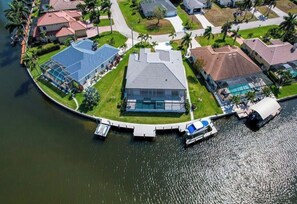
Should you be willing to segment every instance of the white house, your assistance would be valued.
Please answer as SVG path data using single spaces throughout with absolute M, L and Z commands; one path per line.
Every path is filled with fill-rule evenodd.
M 207 0 L 183 0 L 183 4 L 186 11 L 190 14 L 196 13 L 197 12 L 201 12 L 202 9 L 208 7 L 212 6 L 211 5 L 211 2 Z

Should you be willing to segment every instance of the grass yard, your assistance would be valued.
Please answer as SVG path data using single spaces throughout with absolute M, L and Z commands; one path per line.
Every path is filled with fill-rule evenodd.
M 187 61 L 184 61 L 184 65 L 186 70 L 187 79 L 189 88 L 190 96 L 192 104 L 195 104 L 197 108 L 194 111 L 194 117 L 195 119 L 202 118 L 208 116 L 222 113 L 221 109 L 218 105 L 213 95 L 206 88 L 203 81 L 202 80 L 198 80 L 190 65 Z M 199 100 L 201 99 L 202 101 Z
M 278 99 L 281 98 L 287 97 L 289 96 L 296 95 L 297 93 L 297 83 L 293 83 L 293 84 L 281 87 L 280 89 L 276 89 L 275 86 L 272 86 L 271 89 L 273 93 Z
M 138 123 L 150 124 L 165 123 L 175 123 L 190 120 L 190 115 L 182 114 L 156 113 L 121 113 L 120 109 L 116 106 L 121 102 L 122 96 L 122 89 L 124 84 L 123 81 L 126 70 L 126 67 L 128 63 L 128 59 L 129 55 L 134 50 L 130 50 L 124 57 L 116 69 L 110 72 L 106 75 L 94 86 L 98 91 L 100 95 L 100 100 L 98 105 L 91 111 L 87 112 L 89 114 L 103 117 L 115 120 Z M 82 98 L 83 97 L 79 96 L 78 100 L 81 104 Z
M 90 39 L 95 40 L 100 44 L 98 45 L 102 45 L 106 43 L 111 45 L 115 47 L 119 47 L 123 45 L 124 45 L 127 40 L 127 38 L 118 32 L 117 31 L 113 31 L 113 33 L 111 33 L 108 31 L 106 32 L 101 33 L 99 37 L 97 36 L 96 36 Z M 112 39 L 113 37 L 113 41 Z
M 99 25 L 100 26 L 110 26 L 110 20 L 108 19 L 101 19 Z M 112 19 L 112 21 L 112 26 L 114 23 Z
M 118 2 L 120 8 L 129 27 L 136 31 L 137 32 L 141 33 L 156 34 L 154 35 L 161 34 L 167 34 L 173 32 L 174 32 L 174 28 L 169 21 L 165 19 L 161 19 L 159 24 L 158 26 L 156 25 L 157 21 L 157 19 L 150 19 L 152 20 L 147 19 L 141 15 L 137 7 L 132 7 L 130 1 L 128 0 L 119 0 Z
M 183 8 L 183 4 L 181 4 L 177 6 L 177 13 L 179 17 L 180 17 L 183 22 L 183 26 L 185 26 L 187 22 L 190 22 L 191 23 L 191 27 L 190 31 L 191 30 L 201 29 L 202 27 L 202 26 L 199 20 L 193 15 L 188 15 L 186 11 Z
M 195 38 L 201 46 L 205 46 L 212 45 L 215 43 L 219 43 L 220 46 L 229 45 L 233 46 L 233 38 L 232 38 L 228 36 L 226 36 L 225 41 L 222 40 L 223 34 L 215 34 L 213 40 L 211 37 L 209 41 L 208 40 L 208 39 L 202 36 L 200 36 L 196 38 Z M 240 46 L 236 41 L 235 44 L 236 46 Z
M 268 12 L 267 11 L 268 7 L 266 6 L 259 6 L 261 7 L 257 7 L 257 10 L 264 15 Z M 269 14 L 268 18 L 274 18 L 279 17 L 275 12 L 271 10 Z
M 235 21 L 234 20 L 233 13 L 238 9 L 234 8 L 227 8 L 229 7 L 223 8 L 219 7 L 216 3 L 213 3 L 211 9 L 205 9 L 205 17 L 215 26 L 221 26 L 228 21 L 231 22 Z M 246 16 L 246 20 L 247 18 L 249 22 L 251 21 L 255 21 L 257 20 L 254 16 L 252 19 L 252 13 L 248 12 Z M 240 17 L 238 18 L 240 19 L 244 18 L 242 17 L 244 16 Z
M 275 25 L 271 25 L 273 26 L 265 26 L 252 29 L 242 30 L 239 31 L 239 34 L 240 32 L 242 38 L 246 39 L 259 37 L 263 36 L 267 33 L 269 29 L 273 28 L 277 28 L 279 26 Z
M 277 4 L 276 7 L 287 13 L 292 12 L 290 13 L 295 13 L 296 15 L 297 11 L 297 5 L 292 2 L 293 1 L 287 0 L 280 0 L 276 2 L 278 3 Z

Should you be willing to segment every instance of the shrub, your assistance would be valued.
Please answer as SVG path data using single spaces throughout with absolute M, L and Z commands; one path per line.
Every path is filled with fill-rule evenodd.
M 58 44 L 54 44 L 50 43 L 52 44 L 47 44 L 43 46 L 42 47 L 37 49 L 36 52 L 38 56 L 40 56 L 56 50 L 59 50 L 60 49 L 60 45 Z

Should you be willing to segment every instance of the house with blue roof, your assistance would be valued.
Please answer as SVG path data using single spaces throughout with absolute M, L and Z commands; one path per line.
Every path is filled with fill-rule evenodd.
M 62 89 L 68 90 L 73 88 L 73 82 L 77 83 L 85 88 L 87 88 L 94 81 L 96 77 L 102 70 L 110 68 L 118 62 L 118 49 L 107 44 L 97 48 L 97 44 L 91 40 L 86 39 L 76 42 L 72 42 L 70 46 L 52 57 L 49 61 L 42 65 L 43 75 Z

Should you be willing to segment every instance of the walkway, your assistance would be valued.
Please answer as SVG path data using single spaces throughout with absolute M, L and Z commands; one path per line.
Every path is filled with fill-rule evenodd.
M 90 38 L 95 36 L 99 34 L 98 33 L 97 27 L 91 27 L 87 29 L 87 37 Z M 110 26 L 101 26 L 103 27 L 98 27 L 99 29 L 99 33 L 104 33 L 102 32 L 110 31 Z M 116 30 L 114 27 L 113 30 Z
M 203 28 L 205 28 L 209 26 L 212 27 L 214 27 L 214 25 L 208 21 L 209 20 L 205 17 L 206 16 L 201 13 L 197 13 L 199 14 L 195 14 L 195 16 L 200 22 Z
M 289 15 L 278 8 L 276 7 L 272 7 L 272 11 L 276 13 L 279 17 L 284 18 L 282 17 L 287 16 Z
M 181 19 L 177 14 L 176 16 L 172 17 L 164 18 L 169 21 L 170 21 L 170 22 L 174 28 L 176 33 L 181 32 L 185 31 L 184 30 L 184 26 L 182 25 L 183 23 Z

